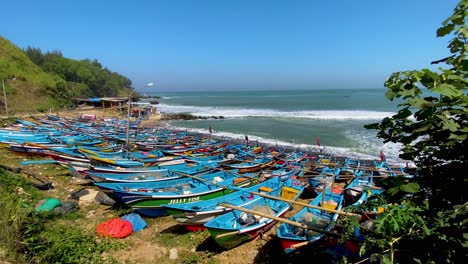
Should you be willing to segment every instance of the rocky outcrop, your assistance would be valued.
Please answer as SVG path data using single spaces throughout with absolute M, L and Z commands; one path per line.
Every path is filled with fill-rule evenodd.
M 213 116 L 209 117 L 203 116 L 196 116 L 189 113 L 162 113 L 161 116 L 161 120 L 187 120 L 206 119 L 224 119 L 224 116 Z

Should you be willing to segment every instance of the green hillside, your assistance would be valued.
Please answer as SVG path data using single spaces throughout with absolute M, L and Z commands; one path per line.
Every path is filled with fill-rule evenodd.
M 2 87 L 1 79 L 5 81 L 6 105 L 4 95 L 0 92 L 0 115 L 5 115 L 7 110 L 9 115 L 24 113 L 44 112 L 50 110 L 56 110 L 66 107 L 74 107 L 74 98 L 81 97 L 127 96 L 131 88 L 131 81 L 127 78 L 102 66 L 97 60 L 86 59 L 82 60 L 75 60 L 63 57 L 60 51 L 47 52 L 43 53 L 40 49 L 28 47 L 25 51 L 21 49 L 8 40 L 0 36 L 0 90 Z
M 6 39 L 0 36 L 0 79 L 4 81 L 8 110 L 10 115 L 17 113 L 26 112 L 45 111 L 51 108 L 57 108 L 62 106 L 59 101 L 48 95 L 59 87 L 64 87 L 66 82 L 62 79 L 56 76 L 46 73 L 39 67 L 32 62 L 22 50 Z M 0 114 L 5 114 L 5 99 L 2 92 L 0 104 Z

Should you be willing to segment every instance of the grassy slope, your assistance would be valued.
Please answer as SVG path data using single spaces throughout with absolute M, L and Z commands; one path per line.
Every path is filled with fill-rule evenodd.
M 43 90 L 47 87 L 54 87 L 56 82 L 52 76 L 46 73 L 33 63 L 22 50 L 6 39 L 0 36 L 0 77 L 5 78 L 5 83 L 7 98 L 8 109 L 10 115 L 17 113 L 30 112 L 34 112 L 40 109 L 48 109 L 49 99 Z M 0 109 L 0 114 L 5 114 L 5 106 L 3 94 L 1 92 Z M 16 78 L 16 80 L 11 79 Z

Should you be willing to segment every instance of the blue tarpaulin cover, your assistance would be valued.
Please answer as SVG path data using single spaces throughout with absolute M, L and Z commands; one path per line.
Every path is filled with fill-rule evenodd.
M 145 220 L 141 218 L 141 216 L 135 213 L 133 213 L 120 217 L 124 220 L 125 220 L 129 221 L 132 225 L 133 229 L 133 232 L 139 231 L 146 227 L 147 225 L 146 221 Z
M 90 98 L 90 101 L 93 102 L 99 102 L 100 100 L 100 98 Z

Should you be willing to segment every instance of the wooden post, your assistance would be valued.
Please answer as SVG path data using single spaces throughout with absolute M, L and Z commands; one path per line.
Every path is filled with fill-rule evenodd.
M 321 203 L 322 207 L 325 207 L 325 199 L 327 186 L 326 185 L 327 180 L 325 177 L 324 180 L 322 190 L 322 198 Z
M 10 115 L 9 114 L 8 111 L 8 107 L 6 93 L 4 81 L 4 79 L 2 79 L 3 91 L 5 106 L 6 116 Z

